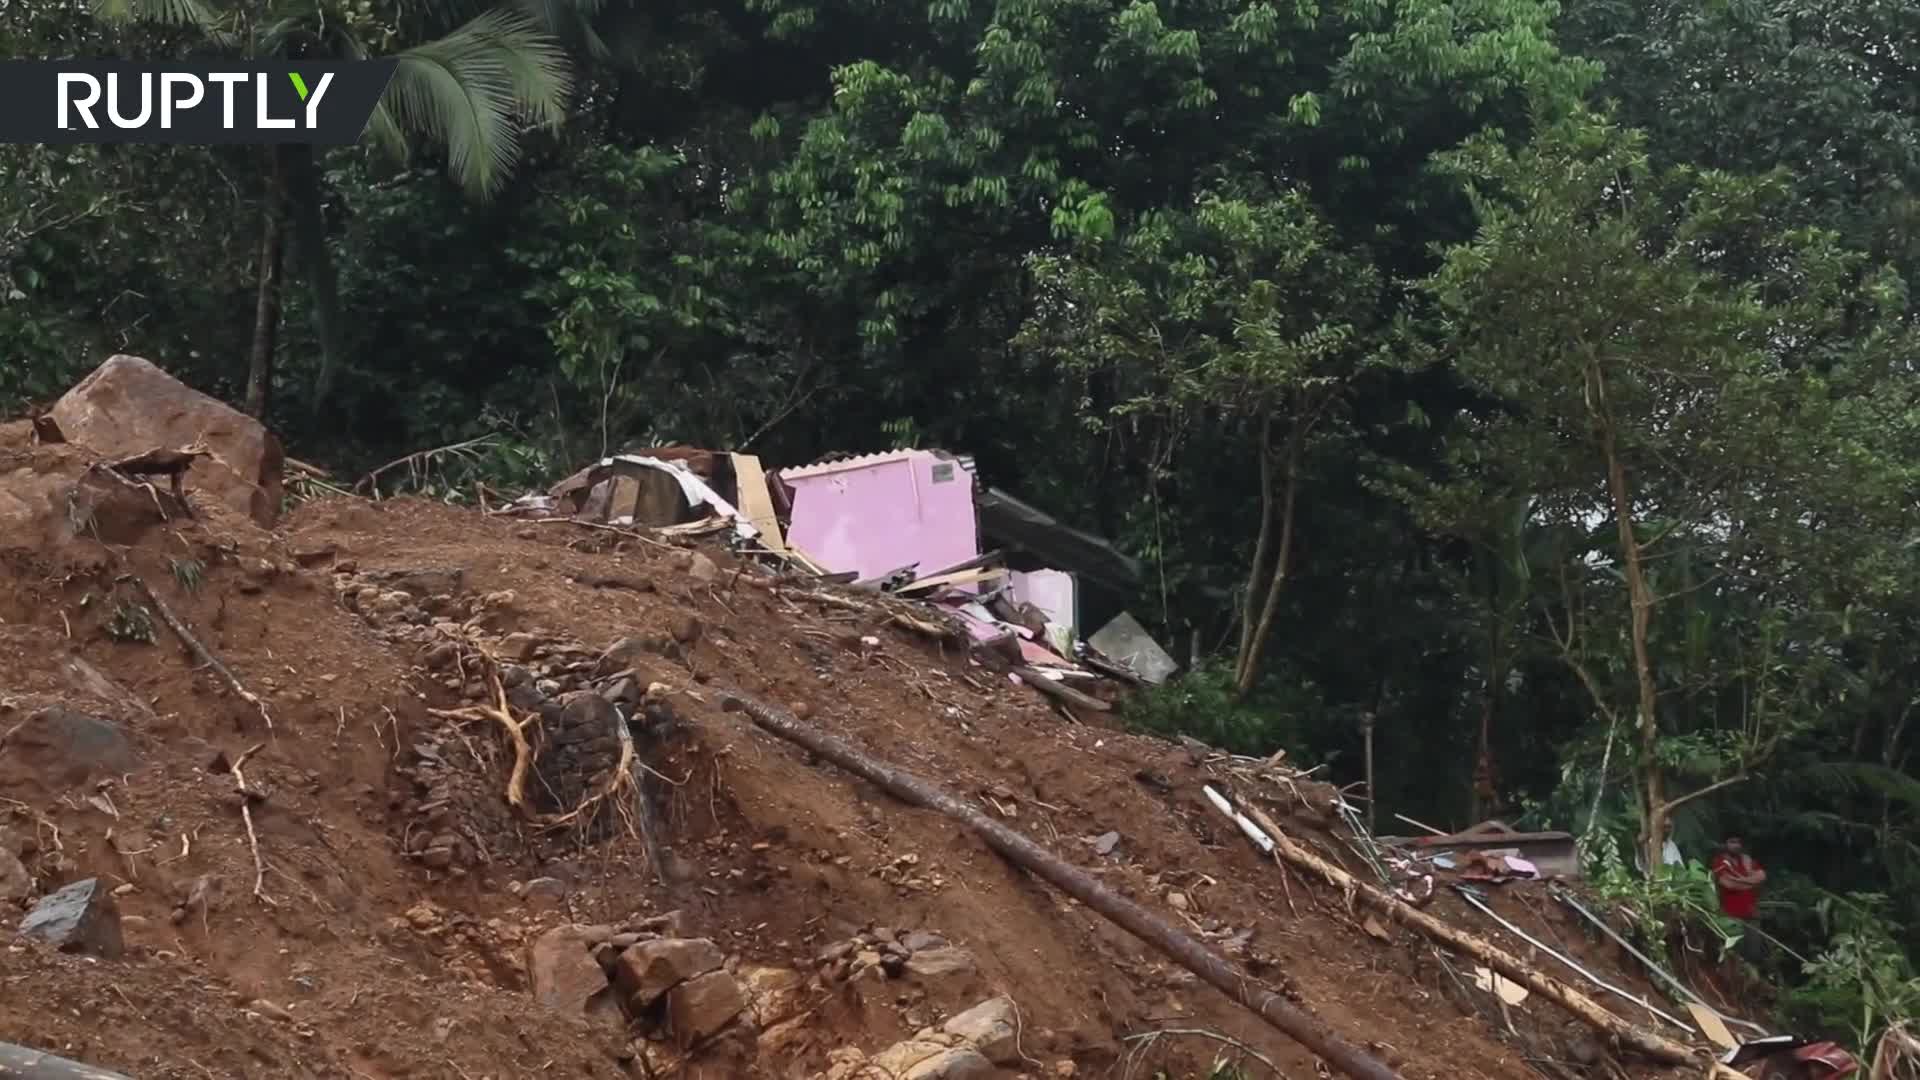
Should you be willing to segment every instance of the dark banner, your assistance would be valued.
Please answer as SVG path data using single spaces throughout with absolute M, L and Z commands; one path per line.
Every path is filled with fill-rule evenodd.
M 0 62 L 0 142 L 44 144 L 109 143 L 247 144 L 299 143 L 333 145 L 358 141 L 396 68 L 398 61 L 177 62 L 158 64 L 78 60 Z

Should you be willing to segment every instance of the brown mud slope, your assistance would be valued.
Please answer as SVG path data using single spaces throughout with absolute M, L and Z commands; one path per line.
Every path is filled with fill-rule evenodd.
M 66 954 L 13 938 L 24 905 L 0 902 L 0 1037 L 146 1078 L 283 1077 L 787 1076 L 854 1075 L 842 1046 L 874 1053 L 997 993 L 1017 1004 L 1017 1050 L 995 1075 L 1201 1077 L 1230 1047 L 1200 1030 L 1253 1046 L 1289 1077 L 1325 1075 L 1313 1058 L 1150 949 L 1001 859 L 946 817 L 906 807 L 718 707 L 722 688 L 777 704 L 985 807 L 1126 895 L 1181 921 L 1355 1044 L 1371 1047 L 1411 1079 L 1616 1075 L 1587 1033 L 1538 998 L 1507 1010 L 1405 929 L 1370 934 L 1338 894 L 1265 862 L 1203 800 L 1200 783 L 1262 783 L 1174 744 L 1066 720 L 1035 694 L 869 617 L 745 583 L 731 557 L 559 524 L 532 525 L 421 502 L 331 501 L 303 506 L 272 533 L 215 506 L 167 523 L 128 491 L 102 491 L 77 516 L 53 494 L 0 523 L 0 824 L 44 892 L 92 875 L 115 890 L 127 947 L 118 959 Z M 486 696 L 467 655 L 440 639 L 457 623 L 561 690 L 611 666 L 595 659 L 612 642 L 665 720 L 639 745 L 650 811 L 588 829 L 537 830 L 504 804 L 507 754 L 496 724 L 434 715 Z M 551 1010 L 531 994 L 527 948 L 544 929 L 566 923 L 630 927 L 671 911 L 680 936 L 712 938 L 751 993 L 778 968 L 798 971 L 778 999 L 755 997 L 758 1039 L 741 1023 L 684 1055 L 629 1036 L 617 1009 Z M 1496 906 L 1547 940 L 1567 943 L 1619 985 L 1651 993 L 1611 949 L 1593 945 L 1536 886 L 1505 885 Z M 24 424 L 0 428 L 0 475 L 56 493 L 85 467 L 66 447 L 27 448 Z M 142 578 L 268 706 L 274 726 L 185 653 L 124 574 Z M 880 927 L 883 939 L 952 945 L 873 967 L 850 957 L 818 966 L 839 942 Z M 1326 820 L 1301 803 L 1281 823 L 1358 870 Z M 259 883 L 229 762 L 261 743 L 246 765 L 260 857 Z M 1489 937 L 1502 934 L 1447 895 L 1434 908 Z

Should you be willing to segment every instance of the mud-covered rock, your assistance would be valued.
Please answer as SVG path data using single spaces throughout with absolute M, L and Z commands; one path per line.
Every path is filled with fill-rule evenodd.
M 661 939 L 637 943 L 623 952 L 615 963 L 615 981 L 628 994 L 631 1006 L 636 1011 L 644 1010 L 676 986 L 718 969 L 724 964 L 724 956 L 710 939 Z
M 591 955 L 587 936 L 580 927 L 564 926 L 549 931 L 530 942 L 527 952 L 527 969 L 534 997 L 543 1004 L 570 1015 L 583 1013 L 593 995 L 605 989 L 607 981 L 602 969 Z
M 722 1030 L 746 1008 L 747 1001 L 734 978 L 723 969 L 704 974 L 675 986 L 667 995 L 667 1013 L 668 1027 L 676 1043 L 683 1048 L 692 1046 Z

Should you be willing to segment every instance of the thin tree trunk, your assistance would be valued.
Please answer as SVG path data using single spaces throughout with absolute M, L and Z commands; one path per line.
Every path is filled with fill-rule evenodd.
M 1631 615 L 1631 642 L 1637 686 L 1644 808 L 1641 843 L 1649 874 L 1661 865 L 1665 821 L 1670 809 L 1665 795 L 1664 778 L 1656 757 L 1658 734 L 1656 682 L 1648 644 L 1650 617 L 1654 604 L 1634 526 L 1632 499 L 1624 463 L 1620 456 L 1614 423 L 1607 401 L 1605 379 L 1595 365 L 1588 370 L 1590 398 L 1600 433 L 1630 599 Z
M 919 778 L 871 758 L 842 739 L 799 722 L 789 714 L 729 692 L 722 699 L 722 708 L 746 713 L 760 728 L 802 747 L 913 805 L 937 810 L 969 826 L 997 853 L 1036 875 L 1170 957 L 1354 1080 L 1399 1080 L 1397 1072 L 1327 1029 L 1324 1025 L 1253 981 L 1194 937 L 1013 830 Z
M 343 323 L 339 305 L 336 270 L 326 245 L 323 200 L 313 146 L 289 145 L 286 149 L 289 212 L 294 226 L 296 259 L 311 298 L 310 304 L 319 350 L 319 368 L 314 382 L 312 408 L 321 410 L 330 395 L 344 356 Z
M 1242 681 L 1248 660 L 1257 619 L 1255 612 L 1255 597 L 1259 595 L 1263 583 L 1272 530 L 1274 491 L 1270 441 L 1273 414 L 1269 411 L 1262 419 L 1259 439 L 1258 460 L 1261 513 L 1255 551 L 1250 564 L 1242 614 L 1239 644 L 1236 651 L 1234 676 L 1236 687 Z
M 1289 573 L 1295 528 L 1300 462 L 1304 447 L 1305 421 L 1297 416 L 1286 446 L 1280 512 L 1280 534 L 1278 550 L 1267 586 L 1265 599 L 1258 623 L 1245 643 L 1236 681 L 1236 696 L 1243 698 L 1251 691 L 1258 677 L 1261 658 Z
M 1497 795 L 1491 735 L 1498 711 L 1498 702 L 1505 683 L 1507 668 L 1505 634 L 1499 625 L 1489 631 L 1487 674 L 1483 686 L 1483 698 L 1470 800 L 1470 819 L 1477 822 L 1494 812 Z M 1496 620 L 1506 617 L 1497 607 L 1491 614 Z
M 264 424 L 269 422 L 281 305 L 281 283 L 284 246 L 282 220 L 284 209 L 282 173 L 277 148 L 268 147 L 266 152 L 270 168 L 263 208 L 257 271 L 256 311 L 250 350 L 245 405 L 247 413 Z

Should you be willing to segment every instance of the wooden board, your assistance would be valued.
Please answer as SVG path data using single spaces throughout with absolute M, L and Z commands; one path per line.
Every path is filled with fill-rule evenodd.
M 1722 1020 L 1713 1010 L 1698 1002 L 1689 1002 L 1686 1007 L 1694 1020 L 1701 1030 L 1710 1040 L 1723 1049 L 1733 1049 L 1739 1045 L 1739 1041 L 1735 1038 Z
M 787 549 L 773 505 L 762 465 L 756 455 L 735 453 L 731 457 L 733 465 L 740 511 L 760 533 L 760 541 L 768 550 L 785 555 Z

